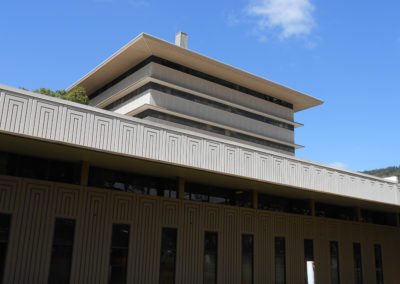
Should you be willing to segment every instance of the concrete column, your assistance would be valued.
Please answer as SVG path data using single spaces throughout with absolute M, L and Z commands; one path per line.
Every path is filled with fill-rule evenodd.
M 254 190 L 252 192 L 252 198 L 253 208 L 256 209 L 258 208 L 258 192 Z
M 310 210 L 311 216 L 315 216 L 316 215 L 315 206 L 315 200 L 311 199 L 310 202 Z
M 362 218 L 361 209 L 362 208 L 358 207 L 356 209 L 357 220 L 358 222 L 362 222 Z
M 179 176 L 178 193 L 178 198 L 180 199 L 184 199 L 185 186 L 185 182 L 184 178 L 180 177 Z
M 89 185 L 88 184 L 89 170 L 89 163 L 86 161 L 82 161 L 81 166 L 81 174 L 80 185 L 85 186 Z

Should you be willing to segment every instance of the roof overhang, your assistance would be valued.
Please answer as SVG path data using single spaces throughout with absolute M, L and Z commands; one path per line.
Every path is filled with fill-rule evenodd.
M 89 96 L 109 82 L 150 56 L 157 56 L 165 59 L 211 75 L 224 80 L 229 81 L 242 86 L 286 101 L 292 103 L 294 107 L 294 111 L 299 111 L 319 105 L 323 103 L 323 101 L 265 79 L 210 58 L 146 34 L 142 33 L 119 50 L 87 74 L 67 89 L 71 89 L 77 86 L 84 86 Z

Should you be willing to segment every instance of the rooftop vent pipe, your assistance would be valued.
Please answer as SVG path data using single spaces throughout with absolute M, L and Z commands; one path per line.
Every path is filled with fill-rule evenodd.
M 175 38 L 175 45 L 179 46 L 186 49 L 188 48 L 188 37 L 187 33 L 183 32 L 177 32 Z

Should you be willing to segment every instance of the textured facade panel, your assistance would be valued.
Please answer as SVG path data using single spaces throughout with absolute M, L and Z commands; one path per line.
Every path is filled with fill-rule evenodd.
M 380 179 L 315 164 L 287 156 L 253 147 L 201 134 L 193 135 L 188 131 L 160 125 L 142 120 L 124 118 L 120 115 L 84 106 L 79 107 L 75 104 L 26 92 L 16 93 L 9 90 L 3 90 L 0 94 L 0 100 L 4 103 L 0 105 L 1 113 L 0 130 L 6 133 L 16 134 L 23 133 L 32 137 L 52 141 L 56 140 L 74 145 L 85 146 L 98 150 L 108 151 L 178 164 L 180 165 L 223 173 L 310 190 L 390 204 L 400 205 L 400 186 Z
M 304 250 L 303 243 L 305 239 L 313 239 L 317 283 L 330 283 L 330 264 L 329 241 L 337 241 L 339 245 L 341 283 L 353 283 L 354 279 L 352 247 L 353 242 L 361 242 L 364 279 L 364 283 L 375 283 L 374 244 L 381 244 L 382 250 L 385 283 L 397 284 L 400 275 L 396 266 L 399 249 L 395 244 L 400 237 L 399 228 L 350 222 L 227 206 L 149 196 L 53 183 L 0 176 L 0 190 L 11 189 L 16 192 L 14 209 L 0 208 L 0 213 L 12 213 L 12 228 L 7 256 L 4 283 L 46 283 L 49 271 L 54 222 L 59 216 L 75 219 L 77 224 L 75 236 L 71 276 L 71 283 L 107 283 L 111 241 L 111 232 L 112 224 L 129 224 L 131 228 L 128 264 L 128 283 L 158 283 L 161 235 L 162 228 L 167 227 L 177 228 L 178 234 L 176 272 L 176 283 L 203 283 L 204 233 L 209 231 L 218 233 L 218 283 L 240 283 L 241 275 L 241 234 L 254 234 L 254 283 L 274 283 L 274 237 L 285 237 L 286 247 L 286 283 L 293 284 L 303 283 L 305 275 Z
M 81 201 L 80 195 L 83 194 L 82 187 L 78 186 L 70 186 L 72 185 L 67 186 L 59 184 L 61 185 L 55 185 L 54 189 L 56 194 L 55 195 L 55 214 L 60 217 L 72 218 L 76 218 L 79 214 L 80 199 Z
M 16 192 L 19 187 L 19 185 L 20 179 L 14 178 L 3 178 L 5 179 L 0 179 L 0 210 L 4 212 L 12 212 L 16 209 L 17 203 L 17 192 Z

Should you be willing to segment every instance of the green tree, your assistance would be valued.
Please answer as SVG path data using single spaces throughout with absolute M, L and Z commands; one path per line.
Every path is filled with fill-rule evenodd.
M 88 104 L 89 100 L 88 96 L 86 95 L 86 91 L 84 87 L 80 86 L 77 87 L 61 95 L 61 98 L 67 100 L 83 104 Z
M 67 100 L 87 105 L 89 101 L 85 88 L 81 86 L 72 89 L 68 91 L 62 90 L 52 90 L 48 88 L 41 88 L 33 90 L 33 92 L 58 98 Z

